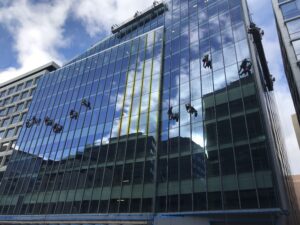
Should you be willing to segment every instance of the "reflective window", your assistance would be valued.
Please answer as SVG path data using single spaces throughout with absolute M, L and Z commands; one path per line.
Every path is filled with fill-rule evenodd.
M 21 91 L 23 87 L 23 83 L 22 83 L 18 85 L 17 84 L 16 91 L 16 92 L 19 91 Z
M 1 126 L 4 127 L 8 126 L 9 124 L 10 118 L 5 118 L 7 119 L 2 120 L 2 122 Z
M 16 95 L 11 98 L 11 103 L 13 103 L 17 101 L 19 97 L 19 95 Z
M 9 95 L 13 93 L 15 88 L 16 87 L 12 87 L 8 89 L 7 95 Z
M 10 138 L 14 136 L 14 128 L 10 128 L 12 129 L 8 129 L 5 137 L 8 138 Z
M 31 86 L 32 86 L 33 80 L 30 80 L 25 83 L 25 88 L 27 88 Z
M 8 116 L 9 115 L 13 113 L 15 108 L 14 106 L 10 107 L 9 107 L 7 111 Z
M 0 97 L 1 97 L 5 96 L 6 92 L 6 90 L 0 92 Z
M 15 123 L 19 121 L 19 115 L 15 115 L 17 116 L 13 116 L 11 122 L 11 124 Z
M 4 136 L 5 130 L 1 130 L 0 133 L 0 138 L 1 140 Z
M 289 19 L 294 17 L 300 15 L 300 0 L 295 0 L 291 2 L 289 2 L 280 6 L 280 8 L 281 8 L 284 19 Z
M 9 145 L 9 142 L 5 142 L 3 143 L 2 143 L 0 148 L 0 152 L 6 151 Z M 0 133 L 1 135 L 1 130 Z M 3 135 L 3 134 L 2 133 L 2 135 Z M 1 136 L 1 138 L 2 138 L 2 137 Z
M 295 39 L 300 38 L 300 19 L 295 19 L 297 20 L 293 20 L 286 23 L 289 33 L 291 39 Z
M 29 95 L 29 91 L 24 91 L 26 92 L 22 92 L 21 97 L 21 99 L 27 98 Z
M 17 105 L 16 111 L 21 111 L 23 109 L 24 105 L 24 103 L 21 103 Z
M 300 40 L 296 40 L 298 41 L 293 41 L 292 43 L 297 59 L 298 60 L 300 60 Z

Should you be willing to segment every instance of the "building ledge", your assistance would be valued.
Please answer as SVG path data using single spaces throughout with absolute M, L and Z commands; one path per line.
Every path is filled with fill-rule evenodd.
M 68 214 L 28 215 L 0 215 L 0 223 L 12 223 L 16 224 L 27 223 L 34 224 L 47 221 L 48 224 L 57 223 L 87 223 L 122 224 L 149 224 L 149 221 L 153 221 L 157 218 L 170 217 L 211 217 L 223 215 L 261 215 L 265 214 L 270 215 L 286 215 L 286 211 L 279 208 L 266 208 L 264 209 L 251 209 L 229 210 L 215 210 L 207 211 L 185 212 L 163 213 L 144 213 L 120 214 L 116 213 L 106 214 Z
M 158 15 L 162 14 L 167 8 L 167 5 L 165 4 L 167 3 L 154 1 L 152 6 L 140 12 L 138 10 L 133 17 L 118 25 L 116 24 L 111 27 L 111 31 L 113 34 L 118 33 L 126 28 L 130 26 L 140 26 L 138 25 L 148 20 L 150 15 L 151 19 L 155 18 Z

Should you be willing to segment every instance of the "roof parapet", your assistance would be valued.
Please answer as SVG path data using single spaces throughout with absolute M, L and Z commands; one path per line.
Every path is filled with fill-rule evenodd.
M 118 25 L 116 24 L 112 25 L 111 30 L 111 31 L 113 34 L 121 32 L 123 29 L 131 25 L 135 25 L 137 26 L 142 22 L 146 21 L 149 17 L 154 18 L 158 15 L 162 14 L 166 9 L 167 11 L 167 5 L 163 1 L 159 2 L 158 1 L 154 1 L 151 7 L 149 7 L 142 11 L 136 11 L 133 17 L 129 19 Z

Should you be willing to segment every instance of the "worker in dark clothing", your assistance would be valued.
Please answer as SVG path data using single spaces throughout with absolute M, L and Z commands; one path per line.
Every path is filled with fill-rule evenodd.
M 26 128 L 28 128 L 32 127 L 33 124 L 32 124 L 31 120 L 27 119 L 26 124 Z
M 48 126 L 52 126 L 53 124 L 53 120 L 51 120 L 47 115 L 44 120 L 45 125 Z
M 36 118 L 36 116 L 33 116 L 32 121 L 33 124 L 35 124 L 39 125 L 41 120 L 41 119 Z
M 81 104 L 82 105 L 83 105 L 89 109 L 91 109 L 91 106 L 89 101 L 85 99 L 82 99 Z
M 173 113 L 172 119 L 176 121 L 177 123 L 179 120 L 179 113 Z
M 170 108 L 169 107 L 168 112 L 169 120 L 172 120 L 173 114 L 172 110 L 173 108 L 171 105 Z
M 26 123 L 26 127 L 29 128 L 33 126 L 35 124 L 39 125 L 41 120 L 41 119 L 36 118 L 36 116 L 33 116 L 32 119 L 27 119 Z
M 212 69 L 212 63 L 210 59 L 209 60 L 209 55 L 205 55 L 202 60 L 203 64 L 204 69 L 205 68 L 209 67 L 208 68 Z
M 248 59 L 244 59 L 241 64 L 240 67 L 239 71 L 239 75 L 242 76 L 243 74 L 247 76 L 247 75 L 251 75 L 251 70 L 252 64 Z
M 73 108 L 70 112 L 70 114 L 69 114 L 71 119 L 76 119 L 77 120 L 79 115 L 78 112 L 76 112 Z
M 169 120 L 176 120 L 177 123 L 179 120 L 179 114 L 177 113 L 173 113 L 172 111 L 173 107 L 171 105 L 168 111 Z
M 195 117 L 197 117 L 198 113 L 196 109 L 192 106 L 190 105 L 192 104 L 186 104 L 185 106 L 188 113 L 193 114 L 194 114 Z
M 56 133 L 60 133 L 62 131 L 63 127 L 63 126 L 57 123 L 56 122 L 53 126 L 53 131 Z

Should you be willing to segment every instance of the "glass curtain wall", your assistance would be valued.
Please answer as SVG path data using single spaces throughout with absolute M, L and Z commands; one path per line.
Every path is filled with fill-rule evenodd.
M 24 127 L 17 143 L 17 150 L 14 154 L 6 175 L 6 179 L 2 186 L 2 194 L 7 194 L 1 200 L 4 205 L 3 212 L 18 214 L 35 213 L 33 214 L 56 213 L 100 212 L 113 211 L 139 211 L 141 206 L 146 211 L 152 211 L 152 199 L 154 195 L 155 185 L 153 181 L 157 140 L 159 100 L 160 95 L 163 41 L 163 29 L 159 28 L 124 43 L 103 51 L 91 57 L 69 65 L 41 79 L 37 93 L 38 98 L 30 109 L 28 118 L 43 119 L 31 127 Z M 60 124 L 62 128 L 61 132 L 56 132 L 53 124 Z M 71 111 L 76 112 L 78 117 L 71 118 Z M 83 99 L 90 103 L 89 107 L 83 104 Z M 129 209 L 129 198 L 132 200 Z M 52 126 L 47 124 L 51 120 Z
M 243 9 L 240 0 L 219 0 L 215 1 L 197 0 L 168 0 L 166 12 L 151 19 L 137 21 L 139 25 L 126 28 L 123 36 L 114 35 L 99 43 L 64 67 L 41 79 L 28 114 L 27 119 L 42 118 L 30 128 L 23 127 L 17 145 L 19 150 L 14 153 L 0 187 L 0 208 L 2 214 L 105 213 L 196 211 L 279 207 L 269 155 L 270 149 L 264 125 L 264 119 L 258 98 L 253 69 L 241 74 L 241 64 L 245 59 L 251 62 Z M 55 131 L 42 120 L 47 117 L 57 125 Z M 207 66 L 206 56 L 212 66 Z M 74 119 L 69 117 L 73 109 Z

